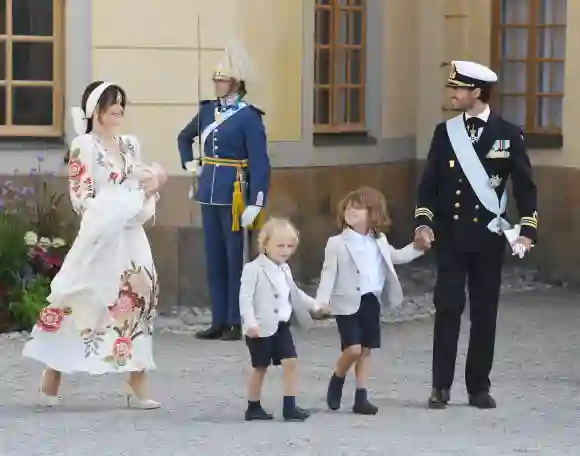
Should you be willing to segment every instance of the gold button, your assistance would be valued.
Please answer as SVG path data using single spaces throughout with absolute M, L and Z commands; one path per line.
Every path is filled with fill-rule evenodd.
M 474 222 L 478 222 L 478 218 L 473 218 L 472 221 Z
M 479 205 L 475 205 L 475 209 L 477 210 L 481 207 Z
M 460 203 L 458 202 L 456 202 L 455 205 L 456 208 L 459 208 L 460 207 Z
M 455 214 L 453 217 L 454 220 L 458 220 L 459 219 L 459 215 Z
M 460 189 L 459 191 L 458 189 L 456 192 L 456 195 L 460 195 L 461 193 Z

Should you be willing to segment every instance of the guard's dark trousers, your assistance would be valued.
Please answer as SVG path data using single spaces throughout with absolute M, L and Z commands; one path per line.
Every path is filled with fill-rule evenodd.
M 456 251 L 451 245 L 445 243 L 436 247 L 438 273 L 434 294 L 434 305 L 436 310 L 434 330 L 432 376 L 433 388 L 450 390 L 453 383 L 461 318 L 466 302 L 465 286 L 467 281 L 469 294 L 471 327 L 465 375 L 467 391 L 471 394 L 488 392 L 491 384 L 489 377 L 493 362 L 498 304 L 501 282 L 502 268 L 506 243 L 503 236 L 494 235 L 492 239 L 488 238 L 475 252 Z

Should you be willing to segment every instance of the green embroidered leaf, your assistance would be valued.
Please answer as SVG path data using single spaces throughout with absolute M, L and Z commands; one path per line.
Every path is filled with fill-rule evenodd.
M 73 159 L 79 158 L 81 150 L 79 149 L 81 148 L 75 148 L 70 150 L 70 158 Z

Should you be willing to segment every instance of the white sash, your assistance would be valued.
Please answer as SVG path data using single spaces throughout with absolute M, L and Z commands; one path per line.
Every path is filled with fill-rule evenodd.
M 511 229 L 511 224 L 500 215 L 505 212 L 507 205 L 507 186 L 500 200 L 495 190 L 490 184 L 489 177 L 473 146 L 465 127 L 462 114 L 446 121 L 446 128 L 450 141 L 461 167 L 480 202 L 481 202 L 486 209 L 497 216 L 489 223 L 487 228 L 494 233 L 500 233 L 507 229 Z
M 204 152 L 205 143 L 209 135 L 220 125 L 244 108 L 248 106 L 246 103 L 240 102 L 236 109 L 228 109 L 220 118 L 216 120 L 205 128 L 201 134 L 200 155 L 203 156 Z

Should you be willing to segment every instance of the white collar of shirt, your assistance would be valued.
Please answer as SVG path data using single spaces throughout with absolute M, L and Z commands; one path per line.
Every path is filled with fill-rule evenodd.
M 345 231 L 348 236 L 356 239 L 363 240 L 368 238 L 372 238 L 371 234 L 370 232 L 365 235 L 362 234 L 357 232 L 351 228 L 347 228 Z
M 482 112 L 476 116 L 473 116 L 466 112 L 465 113 L 465 120 L 467 120 L 470 118 L 475 117 L 479 118 L 485 122 L 487 123 L 488 120 L 491 112 L 489 105 L 487 105 L 483 112 Z

